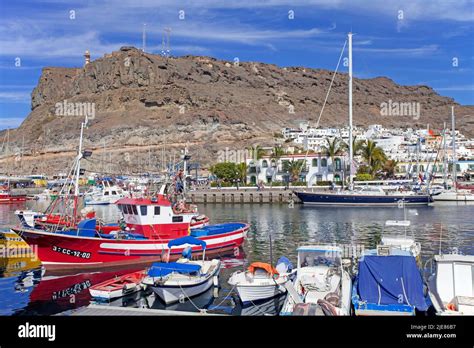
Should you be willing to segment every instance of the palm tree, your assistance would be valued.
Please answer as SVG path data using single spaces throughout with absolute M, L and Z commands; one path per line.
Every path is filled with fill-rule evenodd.
M 304 160 L 292 160 L 290 161 L 285 161 L 284 164 L 284 171 L 288 171 L 289 175 L 290 175 L 291 181 L 297 181 L 299 177 L 301 171 L 305 162 Z
M 354 137 L 352 141 L 352 152 L 353 156 L 356 156 L 360 154 L 364 146 L 365 142 L 362 140 L 357 140 L 357 137 Z M 349 144 L 348 144 L 344 142 L 343 145 L 344 149 L 349 150 Z
M 392 177 L 395 175 L 395 171 L 397 166 L 399 162 L 395 160 L 387 160 L 384 164 L 383 169 L 386 175 L 386 177 Z
M 329 139 L 331 138 L 326 138 L 327 142 L 327 146 L 323 146 L 323 151 L 325 155 L 331 158 L 331 162 L 334 168 L 335 162 L 335 156 L 341 153 L 344 148 L 344 146 L 342 142 L 339 138 L 335 138 Z
M 257 160 L 261 159 L 265 154 L 266 156 L 266 150 L 265 150 L 259 145 L 255 145 L 247 148 L 247 150 L 249 150 L 251 154 L 252 160 Z
M 275 146 L 272 150 L 271 159 L 275 159 L 277 162 L 285 153 L 284 149 L 280 146 Z
M 367 163 L 370 169 L 370 173 L 373 174 L 379 170 L 384 164 L 387 158 L 382 148 L 378 147 L 375 142 L 371 140 L 367 140 L 364 145 L 362 149 L 361 154 L 364 159 Z
M 247 176 L 247 164 L 244 162 L 243 162 L 236 165 L 238 174 L 238 177 L 243 184 L 246 184 Z

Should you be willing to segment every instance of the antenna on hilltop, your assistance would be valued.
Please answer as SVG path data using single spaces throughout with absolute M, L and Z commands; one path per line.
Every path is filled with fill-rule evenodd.
M 146 50 L 146 23 L 143 24 L 142 41 L 142 50 L 145 54 Z
M 167 27 L 165 27 L 164 30 L 164 32 L 162 36 L 162 55 L 167 58 L 170 56 L 170 36 L 171 28 Z

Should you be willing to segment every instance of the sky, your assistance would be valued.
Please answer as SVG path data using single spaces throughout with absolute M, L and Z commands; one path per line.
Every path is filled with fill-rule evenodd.
M 146 52 L 161 54 L 164 28 L 171 28 L 170 40 L 171 56 L 203 55 L 231 61 L 254 61 L 275 64 L 279 66 L 300 66 L 334 70 L 349 30 L 353 32 L 353 69 L 355 78 L 386 76 L 402 85 L 428 85 L 442 95 L 454 98 L 457 103 L 474 106 L 474 0 L 291 0 L 235 0 L 120 0 L 46 1 L 0 0 L 0 129 L 18 127 L 30 112 L 31 92 L 38 82 L 42 68 L 47 66 L 78 67 L 83 65 L 85 50 L 89 50 L 93 60 L 127 45 L 142 48 L 142 31 L 146 28 Z M 339 71 L 346 72 L 348 68 L 341 65 Z

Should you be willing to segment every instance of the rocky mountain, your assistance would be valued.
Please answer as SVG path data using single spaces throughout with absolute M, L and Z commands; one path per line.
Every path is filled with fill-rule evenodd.
M 77 148 L 82 115 L 88 110 L 91 119 L 85 133 L 85 147 L 95 149 L 94 155 L 86 165 L 89 170 L 99 170 L 112 172 L 154 169 L 164 156 L 171 157 L 188 144 L 193 159 L 204 164 L 212 162 L 220 149 L 241 150 L 250 145 L 272 146 L 275 142 L 274 134 L 280 132 L 282 127 L 296 126 L 300 120 L 308 120 L 314 124 L 319 116 L 333 73 L 325 70 L 296 67 L 281 68 L 275 65 L 252 62 L 226 62 L 209 57 L 187 56 L 175 58 L 145 53 L 133 47 L 122 47 L 121 49 L 89 63 L 82 68 L 44 68 L 37 87 L 32 92 L 31 105 L 32 111 L 18 129 L 10 131 L 10 147 L 18 150 L 24 143 L 24 155 L 21 163 L 11 157 L 0 159 L 0 173 L 7 168 L 20 168 L 26 172 L 40 172 L 51 173 L 68 167 Z M 440 129 L 444 121 L 450 121 L 450 105 L 456 105 L 457 125 L 467 135 L 474 135 L 474 106 L 460 106 L 451 98 L 440 96 L 429 86 L 400 86 L 384 76 L 370 79 L 354 79 L 354 123 L 358 125 L 378 124 L 394 126 L 424 127 L 428 124 L 435 129 Z M 337 73 L 320 122 L 321 126 L 347 125 L 348 103 L 347 74 Z M 407 103 L 419 103 L 419 115 L 381 115 L 381 103 Z M 5 138 L 5 131 L 0 134 L 0 139 Z

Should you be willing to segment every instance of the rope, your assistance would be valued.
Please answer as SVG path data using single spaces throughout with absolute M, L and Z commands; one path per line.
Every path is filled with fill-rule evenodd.
M 332 78 L 321 110 L 315 128 L 318 128 L 320 120 L 330 92 L 337 72 L 344 52 L 347 42 L 347 40 L 345 40 L 344 44 L 339 57 L 337 65 Z M 309 145 L 308 148 L 304 158 L 304 164 L 306 161 L 307 157 L 309 153 Z M 298 176 L 300 175 L 303 168 L 303 166 L 302 166 L 299 171 Z
M 191 304 L 201 313 L 205 313 L 208 311 L 205 309 L 200 309 L 191 299 L 186 293 L 181 286 L 181 285 L 178 281 L 178 284 L 182 292 L 186 297 Z

